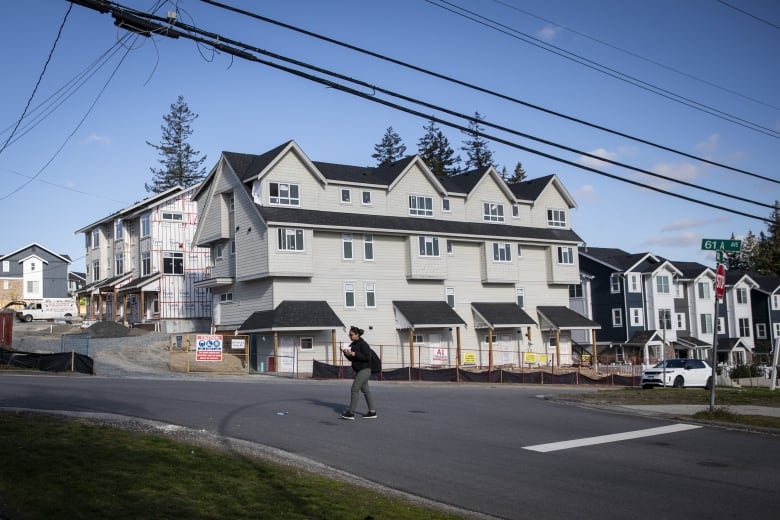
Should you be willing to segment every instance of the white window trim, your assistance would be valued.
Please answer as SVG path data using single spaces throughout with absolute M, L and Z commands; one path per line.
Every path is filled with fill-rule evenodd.
M 510 243 L 506 242 L 492 242 L 493 256 L 493 262 L 498 263 L 512 263 L 512 248 Z M 502 251 L 504 254 L 504 258 L 502 258 Z
M 343 303 L 345 309 L 355 309 L 357 304 L 356 297 L 355 286 L 355 282 L 344 282 L 343 287 Z M 352 305 L 349 305 L 347 297 L 350 293 L 352 296 Z
M 364 286 L 365 300 L 365 308 L 377 308 L 376 301 L 376 282 L 365 282 Z M 373 305 L 369 305 L 369 294 L 373 294 Z
M 418 256 L 426 258 L 440 258 L 440 250 L 438 242 L 438 237 L 432 236 L 418 236 Z M 426 247 L 420 247 L 429 243 L 429 241 L 431 245 L 431 249 L 435 250 L 435 254 L 424 254 L 429 249 Z
M 417 194 L 411 193 L 408 198 L 409 208 L 408 206 L 409 215 L 415 216 L 433 217 L 433 197 L 426 195 Z M 424 206 L 421 210 L 417 205 L 421 200 Z M 412 207 L 412 198 L 415 202 L 415 208 Z M 426 209 L 430 200 L 430 210 Z
M 451 208 L 451 199 L 447 198 L 442 198 L 442 212 L 451 213 L 452 209 Z
M 566 228 L 567 216 L 565 209 L 555 208 L 547 208 L 547 223 L 548 227 Z
M 623 317 L 622 308 L 612 308 L 611 311 L 612 327 L 623 327 Z
M 483 201 L 483 222 L 500 223 L 505 222 L 504 204 L 496 201 Z
M 300 188 L 299 184 L 295 183 L 279 181 L 269 181 L 269 187 L 268 191 L 269 197 L 269 205 L 287 207 L 291 206 L 300 207 Z M 277 185 L 277 192 L 280 193 L 279 186 L 287 186 L 287 196 L 283 198 L 280 194 L 275 197 L 271 195 L 271 189 L 273 185 Z M 293 197 L 291 194 L 293 185 L 297 188 L 297 197 Z M 271 200 L 275 198 L 275 201 Z M 281 202 L 286 201 L 288 202 Z
M 373 262 L 375 258 L 374 244 L 373 235 L 371 234 L 363 234 L 363 260 L 366 261 Z M 366 254 L 368 250 L 370 244 L 371 257 Z
M 373 205 L 372 196 L 372 192 L 367 190 L 363 190 L 361 193 L 361 205 L 365 206 L 369 206 Z M 368 199 L 366 202 L 366 195 Z
M 344 233 L 342 236 L 342 260 L 354 260 L 354 242 L 352 234 Z M 346 255 L 349 251 L 349 256 Z
M 352 203 L 351 190 L 350 188 L 341 188 L 340 191 L 340 203 L 343 205 L 351 205 Z M 346 199 L 345 197 L 346 194 Z

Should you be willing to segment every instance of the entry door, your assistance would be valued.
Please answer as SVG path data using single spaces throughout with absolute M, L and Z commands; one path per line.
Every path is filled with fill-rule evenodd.
M 449 364 L 448 355 L 448 350 L 445 346 L 441 344 L 441 335 L 437 334 L 428 334 L 428 349 L 430 353 L 430 364 L 434 366 L 446 366 Z
M 508 334 L 502 334 L 498 336 L 498 340 L 497 344 L 500 351 L 501 364 L 506 365 L 511 364 L 515 364 L 515 353 L 513 349 L 512 340 L 512 336 Z
M 296 352 L 297 336 L 279 336 L 279 351 L 278 372 L 295 373 L 296 358 L 295 360 Z

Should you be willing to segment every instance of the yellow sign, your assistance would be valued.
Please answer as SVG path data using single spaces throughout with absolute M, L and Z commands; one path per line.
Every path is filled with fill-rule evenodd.
M 523 363 L 536 363 L 537 361 L 537 354 L 532 352 L 524 352 L 523 355 Z
M 463 363 L 466 365 L 475 365 L 476 363 L 476 353 L 472 352 L 464 352 L 463 355 Z

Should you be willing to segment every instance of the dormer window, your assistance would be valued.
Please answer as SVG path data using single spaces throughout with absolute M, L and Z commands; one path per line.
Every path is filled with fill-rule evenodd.
M 293 206 L 300 206 L 299 186 L 297 184 L 276 182 L 269 182 L 269 200 L 270 204 Z
M 504 222 L 504 208 L 503 204 L 498 203 L 494 202 L 484 202 L 483 205 L 483 220 L 489 222 Z
M 553 227 L 566 227 L 566 214 L 564 210 L 560 209 L 547 209 L 548 222 L 548 226 Z

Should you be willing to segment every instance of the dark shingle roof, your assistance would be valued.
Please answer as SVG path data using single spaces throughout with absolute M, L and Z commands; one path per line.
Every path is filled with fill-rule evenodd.
M 535 321 L 520 307 L 515 303 L 510 302 L 506 303 L 502 302 L 474 302 L 471 307 L 486 321 L 488 326 L 492 328 L 507 327 L 516 327 L 524 325 L 536 325 Z
M 244 181 L 262 171 L 283 149 L 289 145 L 291 141 L 288 141 L 260 155 L 249 154 L 223 151 L 222 154 L 228 162 L 233 170 L 240 179 Z
M 410 163 L 414 160 L 414 156 L 407 156 L 391 164 L 377 167 L 362 167 L 314 161 L 313 163 L 318 169 L 327 179 L 354 183 L 375 184 L 387 186 L 391 184 Z
M 573 310 L 563 306 L 538 306 L 536 312 L 556 329 L 601 329 L 600 324 L 585 317 Z
M 488 171 L 488 167 L 481 170 L 473 170 L 452 176 L 442 177 L 439 178 L 443 186 L 451 193 L 461 193 L 468 194 L 484 176 Z
M 697 262 L 672 261 L 672 264 L 680 270 L 683 274 L 683 278 L 688 279 L 693 279 L 699 276 L 709 268 L 704 265 Z
M 582 242 L 581 238 L 572 230 L 553 228 L 538 228 L 497 224 L 439 220 L 426 218 L 373 215 L 342 212 L 330 212 L 292 208 L 261 206 L 257 205 L 258 211 L 267 223 L 297 225 L 306 225 L 329 228 L 375 229 L 402 232 L 444 234 L 487 238 L 492 237 L 550 241 L 559 243 L 566 242 Z
M 612 248 L 586 247 L 582 247 L 579 252 L 583 255 L 612 267 L 620 271 L 625 271 L 633 267 L 649 254 L 647 253 L 629 253 L 620 249 Z
M 344 325 L 326 301 L 283 301 L 273 310 L 253 312 L 245 322 L 239 327 L 238 331 L 245 332 L 270 331 L 287 329 L 292 330 L 309 330 L 330 329 L 338 327 L 344 327 Z
M 403 316 L 413 328 L 418 327 L 440 327 L 465 325 L 465 321 L 444 301 L 393 301 L 393 305 Z
M 542 177 L 524 181 L 518 183 L 508 184 L 510 190 L 514 193 L 518 200 L 530 201 L 534 201 L 537 199 L 553 177 L 552 175 Z

